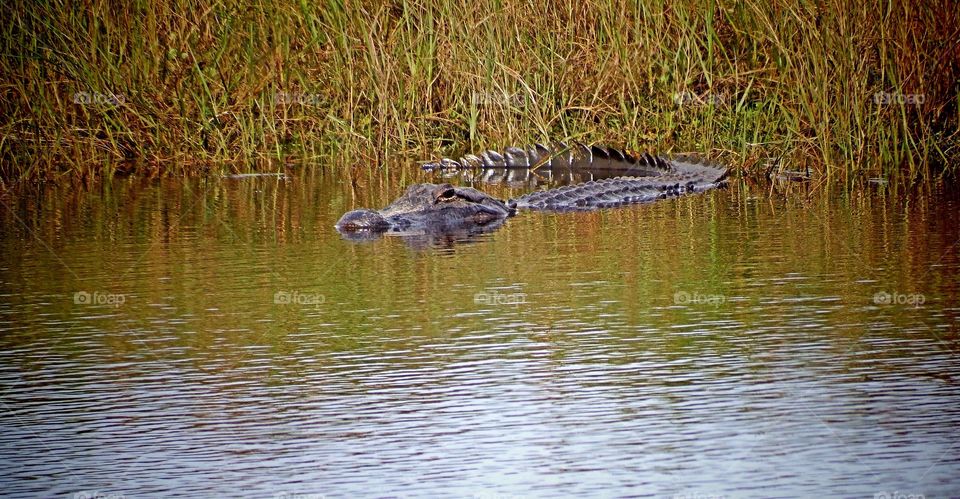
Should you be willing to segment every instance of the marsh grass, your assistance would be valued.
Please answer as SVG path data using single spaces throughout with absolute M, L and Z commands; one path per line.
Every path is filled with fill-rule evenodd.
M 669 152 L 696 151 L 726 161 L 748 174 L 779 170 L 811 171 L 820 178 L 843 180 L 877 176 L 910 181 L 935 177 L 956 168 L 960 95 L 960 12 L 950 0 L 923 3 L 759 0 L 736 2 L 572 2 L 440 0 L 346 3 L 340 0 L 280 2 L 91 2 L 82 10 L 67 2 L 11 0 L 3 5 L 2 48 L 0 180 L 119 174 L 201 174 L 211 170 L 276 171 L 293 164 L 317 162 L 348 172 L 374 169 L 400 158 L 423 159 L 515 143 L 568 139 L 612 143 L 636 149 Z

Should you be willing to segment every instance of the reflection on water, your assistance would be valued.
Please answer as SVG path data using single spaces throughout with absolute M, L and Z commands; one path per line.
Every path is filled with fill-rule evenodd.
M 386 230 L 348 230 L 338 231 L 342 239 L 358 243 L 369 243 L 384 237 L 396 237 L 402 239 L 410 248 L 418 250 L 427 250 L 444 248 L 451 249 L 458 244 L 466 244 L 484 241 L 488 239 L 488 235 L 494 232 L 504 225 L 507 218 L 488 220 L 484 224 L 474 223 L 452 227 L 446 223 L 441 223 L 435 226 L 425 225 L 403 228 L 393 228 Z
M 622 176 L 635 177 L 651 176 L 651 172 L 645 169 L 625 167 L 615 168 L 558 168 L 541 167 L 536 169 L 522 168 L 490 168 L 476 169 L 446 170 L 436 173 L 440 178 L 485 184 L 505 184 L 513 187 L 533 189 L 540 186 L 554 187 L 584 183 L 589 181 L 613 178 Z
M 960 405 L 957 322 L 960 257 L 957 196 L 938 191 L 896 199 L 882 192 L 790 194 L 735 183 L 727 190 L 618 210 L 563 214 L 522 213 L 476 243 L 414 249 L 395 237 L 358 245 L 340 238 L 332 226 L 341 213 L 360 206 L 384 206 L 415 179 L 351 185 L 323 175 L 202 180 L 119 180 L 89 191 L 62 188 L 3 202 L 0 268 L 0 450 L 6 495 L 63 495 L 338 496 L 569 496 L 677 495 L 790 496 L 956 495 L 960 489 Z M 521 193 L 509 186 L 481 186 L 503 199 Z

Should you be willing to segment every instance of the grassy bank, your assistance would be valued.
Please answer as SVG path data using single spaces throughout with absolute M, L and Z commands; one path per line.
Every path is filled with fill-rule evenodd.
M 354 169 L 390 158 L 427 159 L 481 148 L 565 138 L 612 143 L 642 150 L 703 152 L 752 173 L 776 166 L 841 180 L 877 175 L 910 180 L 937 175 L 960 159 L 960 44 L 960 14 L 951 0 L 936 0 L 920 6 L 897 2 L 751 0 L 713 3 L 712 9 L 690 0 L 633 3 L 553 1 L 548 8 L 536 2 L 452 0 L 369 2 L 360 7 L 338 1 L 245 4 L 241 2 L 91 2 L 84 11 L 62 2 L 13 0 L 2 5 L 3 90 L 0 94 L 0 179 L 106 175 L 115 171 L 143 174 L 270 170 L 303 160 Z

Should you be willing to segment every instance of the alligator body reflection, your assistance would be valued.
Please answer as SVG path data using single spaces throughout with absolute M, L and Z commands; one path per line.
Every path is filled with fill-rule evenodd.
M 520 209 L 554 211 L 582 211 L 618 207 L 708 190 L 723 184 L 727 171 L 725 167 L 690 157 L 670 158 L 645 154 L 636 154 L 613 148 L 560 143 L 550 147 L 538 144 L 524 148 L 509 148 L 503 152 L 487 151 L 478 156 L 468 155 L 459 160 L 445 159 L 424 165 L 427 170 L 449 170 L 507 171 L 519 169 L 530 171 L 560 173 L 587 173 L 597 179 L 582 183 L 528 193 L 515 199 L 503 201 L 470 187 L 456 187 L 450 184 L 412 184 L 401 197 L 381 210 L 359 209 L 344 214 L 335 226 L 348 239 L 373 239 L 384 233 L 430 237 L 454 233 L 467 235 L 486 232 L 496 228 Z

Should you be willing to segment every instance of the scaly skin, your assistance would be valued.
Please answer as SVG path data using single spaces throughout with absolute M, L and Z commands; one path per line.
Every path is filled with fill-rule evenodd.
M 346 213 L 335 226 L 342 233 L 361 231 L 384 232 L 441 232 L 487 225 L 514 215 L 517 209 L 560 211 L 580 211 L 601 209 L 654 201 L 659 199 L 708 190 L 722 185 L 727 172 L 725 167 L 691 158 L 666 158 L 599 146 L 559 143 L 550 147 L 538 144 L 522 148 L 510 147 L 503 152 L 487 151 L 478 156 L 468 155 L 458 160 L 445 159 L 423 165 L 426 170 L 455 169 L 524 168 L 617 172 L 621 176 L 535 192 L 504 202 L 475 189 L 444 184 L 412 184 L 401 197 L 381 210 L 360 209 Z
M 516 211 L 502 201 L 475 189 L 466 187 L 455 187 L 449 184 L 415 184 L 410 186 L 400 198 L 381 210 L 357 209 L 344 214 L 335 226 L 340 232 L 366 230 L 380 232 L 389 230 L 400 231 L 423 229 L 442 231 L 477 225 L 483 225 L 512 216 Z

